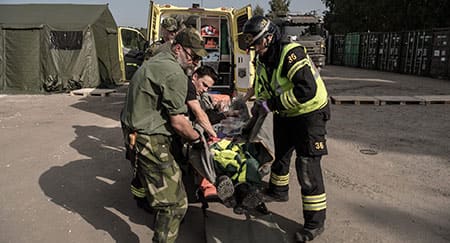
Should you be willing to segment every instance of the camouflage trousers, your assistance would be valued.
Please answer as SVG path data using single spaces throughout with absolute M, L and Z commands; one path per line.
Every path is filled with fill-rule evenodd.
M 137 134 L 136 144 L 135 146 L 137 154 L 136 175 L 145 189 L 146 195 L 150 202 L 150 206 L 156 210 L 154 230 L 153 242 L 175 242 L 178 234 L 179 226 L 187 210 L 188 204 L 187 197 L 182 180 L 182 174 L 180 169 L 174 158 L 171 148 L 171 138 L 163 135 L 150 135 Z

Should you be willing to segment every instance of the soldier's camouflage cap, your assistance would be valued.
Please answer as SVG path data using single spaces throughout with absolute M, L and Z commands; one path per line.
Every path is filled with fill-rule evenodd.
M 175 43 L 177 43 L 181 45 L 186 48 L 190 48 L 197 56 L 203 57 L 208 55 L 207 51 L 204 48 L 204 43 L 201 37 L 199 32 L 193 28 L 185 28 L 175 36 Z
M 174 32 L 178 30 L 178 24 L 176 19 L 172 17 L 167 17 L 163 19 L 161 25 L 163 28 L 171 32 Z

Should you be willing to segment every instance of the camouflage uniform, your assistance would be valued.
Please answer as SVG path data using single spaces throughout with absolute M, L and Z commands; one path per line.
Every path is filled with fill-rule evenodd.
M 152 207 L 156 210 L 153 242 L 175 242 L 178 233 L 179 225 L 187 210 L 187 196 L 181 178 L 181 171 L 174 158 L 172 146 L 172 137 L 175 133 L 171 126 L 169 116 L 188 112 L 184 102 L 187 92 L 187 78 L 172 52 L 165 52 L 150 61 L 143 64 L 133 77 L 129 87 L 125 104 L 121 115 L 121 119 L 126 147 L 130 142 L 128 138 L 130 133 L 136 134 L 136 141 L 134 148 L 136 156 L 135 169 L 137 177 L 145 189 L 144 191 Z
M 169 43 L 163 40 L 158 40 L 153 43 L 146 49 L 145 54 L 145 60 L 147 60 L 152 57 L 156 55 L 160 51 L 156 51 L 164 44 L 168 44 Z M 165 29 L 170 32 L 177 32 L 179 28 L 179 24 L 178 24 L 176 19 L 172 17 L 167 17 L 161 22 L 161 27 Z
M 170 145 L 172 138 L 164 135 L 150 135 L 138 134 L 137 138 L 136 149 L 138 156 L 138 161 L 136 171 L 136 176 L 145 187 L 146 195 L 150 202 L 151 207 L 157 211 L 154 228 L 154 233 L 153 242 L 175 242 L 178 234 L 179 225 L 187 210 L 188 204 L 186 193 L 182 181 L 182 174 L 180 169 L 173 156 L 172 149 Z

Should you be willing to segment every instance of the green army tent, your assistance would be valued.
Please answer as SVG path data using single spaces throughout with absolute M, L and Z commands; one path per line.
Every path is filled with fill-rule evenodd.
M 72 89 L 102 87 L 111 87 L 119 83 L 121 77 L 118 54 L 117 25 L 107 5 L 41 4 L 5 5 L 0 5 L 0 93 L 38 93 L 67 91 Z

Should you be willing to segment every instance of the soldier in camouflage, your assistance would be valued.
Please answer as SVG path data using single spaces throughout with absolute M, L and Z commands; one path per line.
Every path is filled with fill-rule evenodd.
M 161 27 L 161 31 L 162 39 L 155 42 L 150 45 L 145 52 L 145 60 L 147 60 L 151 57 L 157 54 L 154 52 L 159 48 L 165 43 L 169 42 L 172 43 L 176 34 L 181 28 L 180 24 L 179 24 L 175 18 L 171 17 L 167 17 L 162 20 Z
M 181 31 L 175 38 L 170 52 L 163 52 L 143 64 L 132 78 L 127 94 L 124 107 L 121 114 L 121 121 L 127 153 L 127 157 L 133 164 L 136 175 L 141 183 L 146 188 L 143 192 L 148 200 L 149 204 L 155 211 L 155 218 L 153 242 L 175 242 L 177 236 L 180 223 L 186 212 L 188 206 L 186 193 L 182 182 L 180 169 L 174 158 L 175 151 L 182 149 L 174 146 L 173 139 L 176 134 L 191 142 L 193 146 L 201 143 L 200 136 L 185 117 L 187 110 L 185 103 L 187 92 L 187 84 L 188 78 L 185 74 L 185 70 L 192 69 L 194 65 L 193 60 L 198 59 L 198 56 L 204 56 L 208 53 L 203 49 L 203 44 L 199 36 L 189 31 Z

